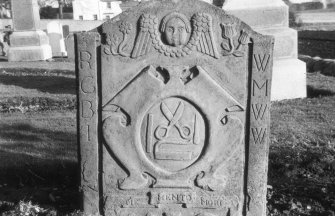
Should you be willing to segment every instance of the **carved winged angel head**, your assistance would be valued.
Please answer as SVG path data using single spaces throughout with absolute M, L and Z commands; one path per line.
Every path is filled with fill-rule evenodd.
M 191 31 L 191 26 L 189 21 L 186 17 L 185 15 L 178 13 L 174 12 L 167 15 L 162 19 L 161 24 L 160 32 L 162 33 L 163 37 L 163 39 L 168 45 L 176 47 L 184 45 L 188 42 L 190 33 Z
M 140 28 L 139 33 L 136 39 L 134 48 L 130 57 L 134 58 L 145 55 L 150 51 L 152 47 L 161 53 L 172 58 L 185 56 L 195 51 L 217 58 L 219 55 L 216 48 L 216 41 L 214 38 L 212 27 L 212 18 L 209 14 L 203 13 L 197 13 L 192 16 L 191 19 L 186 17 L 185 15 L 177 12 L 172 12 L 163 17 L 160 22 L 156 15 L 148 14 L 143 14 L 140 18 L 139 26 Z

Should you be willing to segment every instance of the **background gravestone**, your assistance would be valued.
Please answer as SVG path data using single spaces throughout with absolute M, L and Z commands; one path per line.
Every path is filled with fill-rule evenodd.
M 226 0 L 222 8 L 229 13 L 236 16 L 259 32 L 266 35 L 270 35 L 275 37 L 273 75 L 271 95 L 272 100 L 277 100 L 299 98 L 303 98 L 307 96 L 306 79 L 306 64 L 298 59 L 298 44 L 297 31 L 293 29 L 289 28 L 289 7 L 281 0 Z
M 65 38 L 70 34 L 70 30 L 69 25 L 64 25 L 62 26 L 63 34 L 63 38 Z
M 63 34 L 63 28 L 61 24 L 57 21 L 51 21 L 47 26 L 47 31 L 49 39 L 49 42 L 52 49 L 52 55 L 53 57 L 60 56 L 67 56 L 67 52 L 66 52 L 64 39 Z
M 175 1 L 153 1 L 144 3 L 102 25 L 97 32 L 81 33 L 77 34 L 77 62 L 79 93 L 78 106 L 81 176 L 81 187 L 83 191 L 83 209 L 87 214 L 124 215 L 191 216 L 266 215 L 266 199 L 269 134 L 269 118 L 271 79 L 273 52 L 273 38 L 256 33 L 248 26 L 236 18 L 228 15 L 220 9 L 203 2 L 194 0 Z
M 74 35 L 73 33 L 69 33 L 65 39 L 64 38 L 66 50 L 67 52 L 67 56 L 69 60 L 74 61 L 75 59 L 75 48 Z
M 39 9 L 37 4 L 37 0 L 12 0 L 12 4 L 13 24 L 14 32 L 10 36 L 10 47 L 8 51 L 8 61 L 32 61 L 45 60 L 51 58 L 51 49 L 48 38 L 45 32 L 39 30 Z

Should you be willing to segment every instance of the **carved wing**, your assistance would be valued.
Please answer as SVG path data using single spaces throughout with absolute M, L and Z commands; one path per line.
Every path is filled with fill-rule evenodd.
M 132 58 L 134 58 L 147 54 L 150 50 L 152 46 L 152 39 L 151 34 L 155 33 L 157 28 L 158 22 L 157 18 L 155 16 L 147 14 L 143 14 L 140 19 L 140 28 L 139 33 L 136 39 L 135 45 L 131 55 Z
M 212 18 L 209 14 L 203 13 L 198 13 L 193 16 L 192 21 L 194 32 L 195 36 L 196 34 L 197 42 L 196 47 L 198 51 L 213 57 L 215 58 L 219 58 L 219 54 L 218 53 L 213 35 L 212 24 Z

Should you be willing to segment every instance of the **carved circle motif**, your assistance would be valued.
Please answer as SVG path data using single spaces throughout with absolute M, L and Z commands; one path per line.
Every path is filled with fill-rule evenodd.
M 183 99 L 176 97 L 171 97 L 163 100 L 152 106 L 144 117 L 141 128 L 141 134 L 142 146 L 147 157 L 152 162 L 162 168 L 169 171 L 178 171 L 188 167 L 195 162 L 200 155 L 205 144 L 205 127 L 206 127 L 204 118 L 198 110 L 189 102 Z

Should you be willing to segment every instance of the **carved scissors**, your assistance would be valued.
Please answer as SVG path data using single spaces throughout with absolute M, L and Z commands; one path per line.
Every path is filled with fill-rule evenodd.
M 184 110 L 184 104 L 181 102 L 179 102 L 178 106 L 174 114 L 171 112 L 167 105 L 163 102 L 162 102 L 160 107 L 163 114 L 169 122 L 167 126 L 161 125 L 158 126 L 155 131 L 155 136 L 159 139 L 161 139 L 167 137 L 170 130 L 173 125 L 177 129 L 180 135 L 183 139 L 190 139 L 191 135 L 191 128 L 186 125 L 180 125 L 179 121 L 183 114 Z

